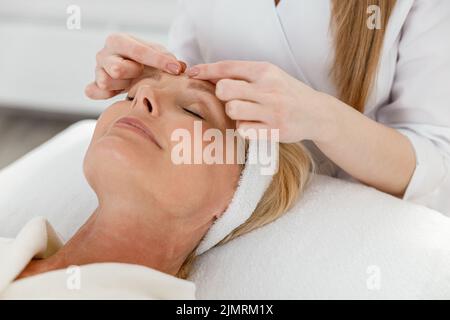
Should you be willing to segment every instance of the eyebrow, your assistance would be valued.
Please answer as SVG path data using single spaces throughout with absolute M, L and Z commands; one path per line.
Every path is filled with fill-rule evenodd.
M 215 97 L 215 88 L 211 85 L 209 85 L 203 82 L 196 82 L 190 81 L 188 84 L 187 88 L 201 91 L 209 94 Z

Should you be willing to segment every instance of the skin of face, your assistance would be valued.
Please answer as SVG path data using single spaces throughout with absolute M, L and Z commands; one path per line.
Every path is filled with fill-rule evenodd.
M 127 99 L 115 103 L 103 112 L 99 119 L 84 161 L 84 173 L 90 185 L 97 195 L 100 207 L 108 201 L 108 206 L 128 206 L 127 210 L 143 211 L 142 205 L 148 206 L 148 211 L 158 212 L 169 220 L 186 219 L 186 223 L 202 226 L 210 223 L 226 209 L 235 191 L 241 170 L 241 166 L 237 164 L 174 164 L 171 158 L 172 148 L 179 142 L 171 140 L 171 135 L 174 130 L 182 128 L 188 130 L 194 137 L 194 121 L 202 121 L 203 132 L 210 128 L 216 128 L 222 131 L 235 128 L 235 122 L 226 116 L 223 103 L 214 96 L 214 84 L 205 81 L 190 79 L 185 75 L 175 76 L 148 68 L 141 78 L 136 80 L 130 88 Z M 151 132 L 157 144 L 144 136 L 126 126 L 117 125 L 117 121 L 125 117 L 140 120 Z M 210 142 L 202 142 L 204 147 Z M 191 113 L 197 113 L 202 119 Z

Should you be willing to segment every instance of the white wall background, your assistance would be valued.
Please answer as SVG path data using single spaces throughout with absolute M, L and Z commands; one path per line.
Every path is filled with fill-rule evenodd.
M 127 32 L 147 40 L 167 44 L 167 33 L 176 9 L 176 0 L 20 0 L 0 0 L 0 108 L 26 109 L 91 116 L 99 114 L 110 102 L 90 100 L 84 96 L 84 86 L 93 80 L 96 52 L 103 47 L 106 36 L 113 31 Z M 69 30 L 66 25 L 68 15 L 67 8 L 71 5 L 78 5 L 81 10 L 81 30 Z

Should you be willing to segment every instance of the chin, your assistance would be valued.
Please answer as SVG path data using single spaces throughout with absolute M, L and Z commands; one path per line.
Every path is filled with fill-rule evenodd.
M 142 149 L 120 137 L 114 136 L 105 136 L 92 143 L 89 147 L 84 159 L 83 168 L 85 176 L 91 186 L 95 189 L 93 181 L 97 180 L 101 177 L 106 180 L 120 180 L 122 183 L 133 176 L 129 173 L 136 173 L 142 165 L 142 160 L 145 156 Z

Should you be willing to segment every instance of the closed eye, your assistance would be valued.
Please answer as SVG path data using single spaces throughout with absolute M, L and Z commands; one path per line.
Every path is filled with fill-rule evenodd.
M 184 111 L 202 120 L 205 120 L 202 116 L 188 109 L 184 108 L 182 108 Z
M 126 99 L 128 101 L 133 101 L 134 99 L 134 97 L 127 96 Z

